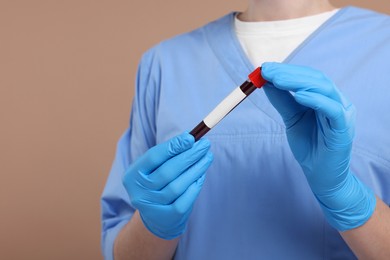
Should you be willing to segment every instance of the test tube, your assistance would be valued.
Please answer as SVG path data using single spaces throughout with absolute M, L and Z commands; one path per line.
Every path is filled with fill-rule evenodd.
M 196 142 L 202 137 L 216 125 L 237 106 L 248 96 L 257 88 L 261 88 L 266 82 L 261 75 L 261 67 L 259 67 L 248 75 L 248 80 L 246 81 L 240 86 L 235 89 L 223 100 L 192 130 L 191 129 L 190 134 L 194 136 Z

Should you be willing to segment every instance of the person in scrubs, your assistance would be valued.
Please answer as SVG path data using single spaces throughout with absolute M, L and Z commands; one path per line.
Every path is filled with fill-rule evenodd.
M 326 0 L 248 0 L 248 8 L 242 13 L 232 12 L 196 30 L 159 43 L 143 55 L 139 66 L 129 126 L 119 141 L 115 159 L 102 196 L 102 250 L 106 259 L 389 259 L 390 251 L 390 117 L 387 113 L 390 109 L 390 16 L 351 6 L 337 9 Z M 196 142 L 188 132 L 234 89 L 246 80 L 249 73 L 261 65 L 263 77 L 267 82 L 262 89 L 255 91 L 205 136 Z

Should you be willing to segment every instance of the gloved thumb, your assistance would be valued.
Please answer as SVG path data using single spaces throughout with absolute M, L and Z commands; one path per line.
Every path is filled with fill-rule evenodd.
M 157 145 L 148 150 L 142 157 L 137 160 L 135 167 L 145 174 L 149 174 L 159 167 L 168 160 L 173 157 L 189 149 L 193 146 L 195 141 L 193 136 L 187 132 L 184 132 L 183 134 L 176 136 L 169 140 L 163 143 Z
M 263 87 L 265 93 L 271 103 L 280 114 L 287 128 L 293 123 L 295 122 L 294 118 L 298 115 L 307 110 L 307 108 L 297 103 L 291 93 L 287 91 L 279 89 L 274 86 L 272 82 L 273 78 L 271 74 L 268 70 L 268 63 L 264 63 L 262 66 L 262 76 L 267 82 Z

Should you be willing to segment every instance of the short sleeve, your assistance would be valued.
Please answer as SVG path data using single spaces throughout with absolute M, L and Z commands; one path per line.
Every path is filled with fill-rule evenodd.
M 155 127 L 156 101 L 157 74 L 159 70 L 153 65 L 154 61 L 154 55 L 152 51 L 148 51 L 142 58 L 138 68 L 135 92 L 131 111 L 129 128 L 124 133 L 119 140 L 117 145 L 115 158 L 104 189 L 101 198 L 102 235 L 101 240 L 102 251 L 105 259 L 109 260 L 113 259 L 113 248 L 114 242 L 119 232 L 122 228 L 131 218 L 135 211 L 130 203 L 127 192 L 122 184 L 122 178 L 128 166 L 141 155 L 151 147 L 155 145 L 155 135 L 156 131 Z

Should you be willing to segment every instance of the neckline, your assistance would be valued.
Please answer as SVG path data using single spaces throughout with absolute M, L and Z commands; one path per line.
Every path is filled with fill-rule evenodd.
M 234 18 L 237 12 L 231 12 L 231 13 L 205 27 L 205 35 L 208 43 L 214 54 L 227 74 L 231 79 L 233 83 L 231 86 L 223 86 L 232 90 L 247 80 L 248 75 L 256 68 L 254 66 L 250 61 L 242 47 L 234 30 Z M 265 95 L 264 91 L 256 91 L 247 98 L 269 117 L 281 125 L 284 125 L 282 120 L 270 103 Z M 283 62 L 288 63 L 314 38 L 323 30 L 353 7 L 348 6 L 339 9 L 337 12 L 318 28 L 289 55 Z
M 246 80 L 247 75 L 252 72 L 255 68 L 246 55 L 234 31 L 234 18 L 237 12 L 232 12 L 224 17 L 212 23 L 206 27 L 206 38 L 211 48 L 223 67 L 230 76 L 235 84 L 237 85 L 241 84 L 243 80 Z M 283 62 L 288 62 L 309 42 L 319 33 L 330 24 L 336 20 L 352 7 L 348 6 L 339 9 L 337 12 L 318 28 L 289 55 Z
M 270 21 L 246 22 L 239 20 L 237 17 L 239 13 L 234 13 L 234 32 L 241 34 L 258 34 L 259 30 L 262 34 L 283 34 L 290 31 L 299 31 L 300 29 L 305 30 L 309 27 L 309 28 L 314 24 L 321 24 L 325 21 L 329 19 L 334 15 L 341 9 L 338 8 L 333 10 L 313 15 L 291 19 L 284 20 Z

